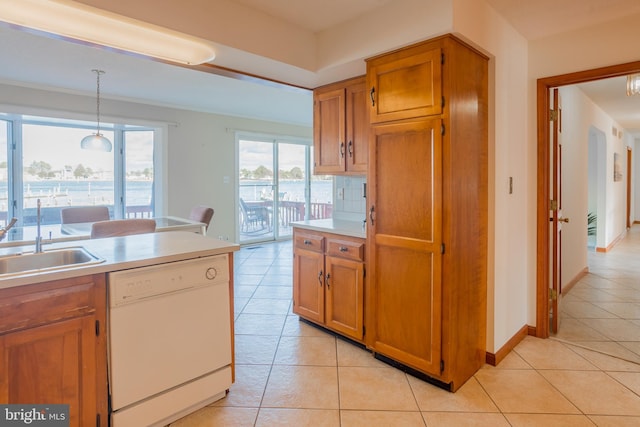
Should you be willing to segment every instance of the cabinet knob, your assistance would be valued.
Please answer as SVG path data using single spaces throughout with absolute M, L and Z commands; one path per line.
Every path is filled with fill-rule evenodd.
M 313 243 L 309 240 L 306 240 L 306 239 L 302 242 L 306 245 L 310 245 Z
M 349 157 L 352 158 L 353 158 L 353 143 L 354 142 L 350 141 L 348 143 L 348 149 Z
M 340 248 L 339 246 L 339 251 L 342 252 L 347 252 L 348 250 L 348 248 L 343 246 L 341 246 Z

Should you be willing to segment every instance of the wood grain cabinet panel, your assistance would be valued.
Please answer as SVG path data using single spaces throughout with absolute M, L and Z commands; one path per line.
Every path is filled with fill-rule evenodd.
M 337 175 L 366 174 L 368 161 L 368 137 L 369 123 L 365 76 L 321 87 L 314 90 L 314 174 L 332 174 Z
M 475 373 L 485 362 L 487 283 L 488 130 L 488 60 L 483 54 L 451 35 L 447 35 L 367 60 L 367 79 L 371 94 L 370 115 L 371 119 L 367 200 L 370 220 L 367 229 L 367 257 L 366 344 L 374 352 L 428 375 L 454 391 Z
M 304 318 L 355 340 L 362 341 L 364 332 L 364 239 L 360 239 L 294 228 L 294 275 L 293 284 L 294 312 Z M 321 250 L 309 250 L 308 246 L 313 246 Z M 304 241 L 316 243 L 304 245 Z
M 19 404 L 69 404 L 70 426 L 106 426 L 108 422 L 107 393 L 107 376 L 105 322 L 106 296 L 104 274 L 18 287 L 0 290 L 0 305 L 3 309 L 3 321 L 0 327 L 0 402 Z

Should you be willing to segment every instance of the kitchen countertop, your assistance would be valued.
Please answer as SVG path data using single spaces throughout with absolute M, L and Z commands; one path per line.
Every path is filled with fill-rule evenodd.
M 294 222 L 290 224 L 295 227 L 323 232 L 331 233 L 366 239 L 366 231 L 363 227 L 363 222 L 359 221 L 354 221 L 330 219 L 320 219 L 316 220 L 309 220 Z
M 151 265 L 232 252 L 240 249 L 238 244 L 203 236 L 196 233 L 184 231 L 142 234 L 127 236 L 62 242 L 43 245 L 43 251 L 75 247 L 82 247 L 95 256 L 105 259 L 100 263 L 82 266 L 72 266 L 57 270 L 43 271 L 36 270 L 25 274 L 0 275 L 0 289 L 5 288 L 87 275 L 103 273 Z M 0 257 L 15 254 L 33 252 L 35 244 L 7 247 L 0 248 Z

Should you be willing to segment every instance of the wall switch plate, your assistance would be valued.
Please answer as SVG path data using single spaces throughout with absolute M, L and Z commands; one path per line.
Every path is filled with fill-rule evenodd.
M 337 191 L 337 196 L 338 200 L 344 200 L 344 188 L 338 188 Z

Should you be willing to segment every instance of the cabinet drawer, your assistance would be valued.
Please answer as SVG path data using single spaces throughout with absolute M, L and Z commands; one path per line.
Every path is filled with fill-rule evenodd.
M 336 239 L 327 239 L 327 245 L 326 254 L 332 256 L 360 261 L 364 261 L 364 243 L 360 242 Z
M 35 285 L 26 292 L 0 296 L 0 310 L 3 314 L 0 324 L 0 334 L 62 320 L 94 313 L 96 309 L 96 301 L 94 276 L 88 276 L 82 279 L 73 278 L 66 281 L 59 281 L 60 285 L 53 287 L 48 285 L 58 282 L 49 282 L 39 286 Z
M 324 252 L 324 240 L 323 236 L 314 234 L 301 233 L 297 232 L 294 237 L 294 244 L 296 248 L 299 248 L 319 252 Z

